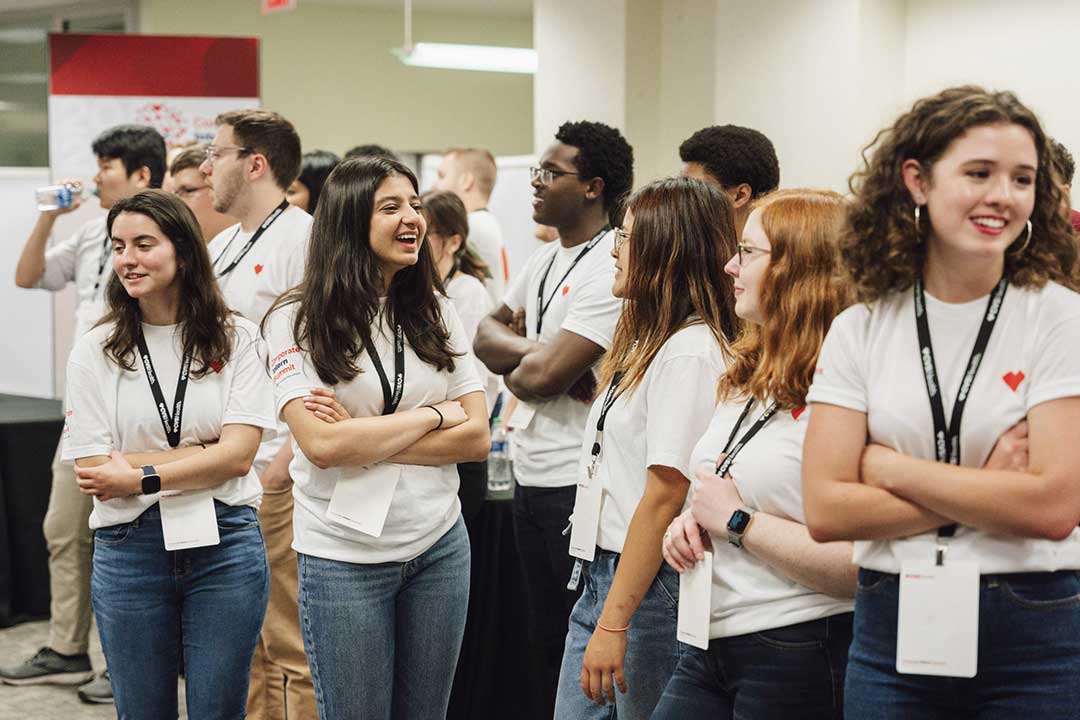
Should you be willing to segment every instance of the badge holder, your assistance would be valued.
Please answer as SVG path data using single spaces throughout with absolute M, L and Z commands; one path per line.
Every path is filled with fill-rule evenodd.
M 711 603 L 713 556 L 712 551 L 705 551 L 703 559 L 680 574 L 677 626 L 677 639 L 681 642 L 706 650 L 708 650 L 711 613 Z
M 165 550 L 171 551 L 216 545 L 220 543 L 214 500 L 212 490 L 203 490 L 160 494 L 158 499 Z

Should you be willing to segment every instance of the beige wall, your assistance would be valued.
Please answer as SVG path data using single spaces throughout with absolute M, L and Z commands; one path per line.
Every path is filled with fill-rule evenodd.
M 320 148 L 340 152 L 360 143 L 376 142 L 401 151 L 433 151 L 453 145 L 477 145 L 489 148 L 497 155 L 527 154 L 532 151 L 533 81 L 528 75 L 404 67 L 388 50 L 403 43 L 403 16 L 401 11 L 302 3 L 296 11 L 260 16 L 256 0 L 141 0 L 139 10 L 141 33 L 259 36 L 260 40 L 263 106 L 279 111 L 296 124 L 306 149 Z M 413 41 L 440 41 L 532 47 L 532 18 L 422 13 L 414 13 Z

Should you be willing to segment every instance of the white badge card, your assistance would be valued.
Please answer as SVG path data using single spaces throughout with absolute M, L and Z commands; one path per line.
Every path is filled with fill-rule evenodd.
M 713 551 L 704 551 L 705 558 L 680 574 L 677 627 L 677 639 L 681 642 L 706 650 L 708 649 L 710 625 L 713 558 Z
M 159 504 L 165 548 L 170 551 L 217 545 L 220 541 L 212 491 L 207 489 L 196 491 L 189 491 L 177 494 L 160 495 Z
M 401 472 L 400 465 L 389 463 L 378 463 L 371 466 L 342 468 L 327 509 L 327 519 L 336 524 L 375 537 L 381 535 Z
M 590 478 L 585 470 L 579 468 L 579 481 L 577 486 L 569 548 L 569 554 L 574 557 L 591 562 L 594 557 L 599 528 L 603 483 L 598 477 Z
M 970 678 L 977 672 L 980 577 L 976 563 L 947 561 L 942 566 L 930 562 L 904 562 L 900 571 L 896 667 L 898 673 Z
M 507 422 L 507 426 L 512 429 L 522 430 L 528 427 L 532 420 L 536 411 L 535 407 L 523 401 L 519 400 L 515 410 Z

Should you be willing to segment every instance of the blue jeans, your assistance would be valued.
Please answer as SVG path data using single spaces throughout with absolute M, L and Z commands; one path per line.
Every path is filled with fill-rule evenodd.
M 426 552 L 405 563 L 352 564 L 298 553 L 300 615 L 305 648 L 311 671 L 320 718 L 331 720 L 411 720 L 445 718 L 465 624 L 470 580 L 470 547 L 463 520 L 459 517 L 455 525 Z
M 688 717 L 715 720 L 790 720 L 837 720 L 841 719 L 845 668 L 852 631 L 852 613 L 845 613 L 825 618 L 748 634 L 711 640 L 707 651 L 688 645 L 653 716 L 653 720 L 683 720 Z
M 160 720 L 178 717 L 177 698 L 178 664 L 182 651 L 185 670 L 187 711 L 192 718 L 230 720 L 244 718 L 252 658 L 267 604 L 269 579 L 265 549 L 256 511 L 249 506 L 228 506 L 215 501 L 220 539 L 219 545 L 176 551 L 165 551 L 159 507 L 155 504 L 134 521 L 96 530 L 91 585 L 94 611 L 114 693 L 118 716 L 124 720 Z
M 664 562 L 632 618 L 627 633 L 627 649 L 624 661 L 624 672 L 628 690 L 625 695 L 616 690 L 616 703 L 601 706 L 587 698 L 581 688 L 580 680 L 585 651 L 595 629 L 614 578 L 620 555 L 598 548 L 593 562 L 585 564 L 582 576 L 585 587 L 571 614 L 559 681 L 555 712 L 555 720 L 574 720 L 618 718 L 622 720 L 648 720 L 677 664 L 682 652 L 677 638 L 678 574 Z
M 941 719 L 1016 720 L 1020 718 L 1080 719 L 1080 575 L 1077 571 L 983 575 L 980 582 L 978 669 L 974 679 L 898 674 L 895 668 L 897 615 L 899 592 L 898 576 L 860 569 L 855 615 L 855 627 L 845 697 L 845 710 L 849 720 L 880 719 L 926 720 Z

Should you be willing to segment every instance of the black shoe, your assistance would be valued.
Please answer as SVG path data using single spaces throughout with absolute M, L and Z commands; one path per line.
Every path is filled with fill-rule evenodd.
M 87 654 L 69 655 L 62 655 L 47 647 L 43 647 L 32 658 L 18 665 L 0 667 L 0 681 L 10 685 L 24 685 L 45 684 L 76 685 L 84 683 L 93 678 L 94 674 Z
M 114 701 L 109 674 L 107 668 L 103 673 L 79 688 L 77 692 L 79 699 L 86 703 L 97 704 L 113 704 Z

